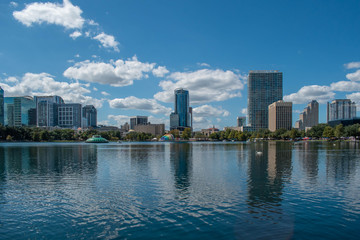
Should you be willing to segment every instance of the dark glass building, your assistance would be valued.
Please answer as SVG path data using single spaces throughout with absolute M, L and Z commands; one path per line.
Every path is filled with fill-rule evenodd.
M 283 94 L 283 73 L 276 70 L 267 70 L 263 71 L 250 71 L 248 78 L 248 125 L 250 126 L 251 130 L 266 129 L 268 128 L 268 106 L 273 103 L 279 101 L 277 100 L 282 100 Z
M 25 96 L 23 97 L 8 97 L 4 98 L 4 125 L 11 126 L 19 127 L 20 126 L 32 126 L 31 117 L 28 112 L 32 109 L 35 109 L 35 102 L 33 98 L 29 96 Z
M 48 127 L 57 126 L 58 122 L 57 123 L 58 118 L 57 113 L 58 113 L 57 109 L 57 105 L 60 104 L 65 104 L 62 98 L 58 96 L 36 96 L 34 97 L 37 111 L 37 126 L 44 127 Z
M 82 118 L 83 116 L 84 122 L 83 127 L 91 127 L 95 128 L 97 125 L 97 112 L 96 108 L 92 105 L 87 105 L 83 107 Z
M 134 130 L 136 125 L 146 125 L 148 122 L 148 117 L 146 116 L 135 116 L 130 118 L 130 129 Z
M 170 116 L 170 129 L 179 129 L 181 130 L 187 128 L 191 128 L 192 126 L 192 119 L 191 108 L 189 107 L 190 103 L 189 98 L 189 91 L 182 88 L 181 88 L 174 90 L 175 98 L 175 104 L 174 108 L 175 110 Z

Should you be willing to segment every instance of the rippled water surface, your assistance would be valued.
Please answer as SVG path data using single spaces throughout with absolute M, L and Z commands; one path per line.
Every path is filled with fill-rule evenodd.
M 25 143 L 0 143 L 0 239 L 92 239 L 96 238 L 113 239 L 299 239 L 360 239 L 360 158 L 359 143 L 350 142 L 336 143 L 302 143 L 264 142 L 259 143 L 115 143 L 100 145 L 83 144 Z

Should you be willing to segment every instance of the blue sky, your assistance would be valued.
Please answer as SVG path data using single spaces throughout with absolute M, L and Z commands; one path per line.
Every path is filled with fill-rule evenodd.
M 59 0 L 53 1 L 28 0 L 24 1 L 1 1 L 0 6 L 0 84 L 5 90 L 5 96 L 58 94 L 67 102 L 77 102 L 96 105 L 98 109 L 98 121 L 105 124 L 116 125 L 124 124 L 132 115 L 148 115 L 152 123 L 169 123 L 169 114 L 173 108 L 173 91 L 177 86 L 189 89 L 191 104 L 194 109 L 195 130 L 214 125 L 219 128 L 236 125 L 236 116 L 245 115 L 247 106 L 247 87 L 246 80 L 249 70 L 279 70 L 283 72 L 284 100 L 293 102 L 293 120 L 297 120 L 302 109 L 313 99 L 320 101 L 320 122 L 326 122 L 326 102 L 336 98 L 349 98 L 360 104 L 360 2 L 319 0 L 299 1 L 183 1 L 115 0 Z

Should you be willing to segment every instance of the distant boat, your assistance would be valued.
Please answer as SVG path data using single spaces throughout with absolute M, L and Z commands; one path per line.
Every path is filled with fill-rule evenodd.
M 108 140 L 107 140 L 99 135 L 93 135 L 93 136 L 85 141 L 87 143 L 108 143 Z

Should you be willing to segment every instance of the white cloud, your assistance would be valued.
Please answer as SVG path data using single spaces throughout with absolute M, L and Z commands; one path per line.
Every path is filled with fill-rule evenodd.
M 193 113 L 194 117 L 217 117 L 221 116 L 225 117 L 230 115 L 229 111 L 225 110 L 224 110 L 221 108 L 216 108 L 210 105 L 204 105 L 194 108 L 193 109 Z
M 92 38 L 96 40 L 97 40 L 101 43 L 103 47 L 108 48 L 112 48 L 116 51 L 119 52 L 119 50 L 117 46 L 119 45 L 119 42 L 116 41 L 114 36 L 106 34 L 103 32 L 99 34 L 96 36 Z
M 340 82 L 331 83 L 331 85 L 330 86 L 332 91 L 350 92 L 356 91 L 360 91 L 360 84 L 359 82 L 347 81 L 338 81 Z
M 88 24 L 94 26 L 99 26 L 99 24 L 93 20 L 90 19 L 86 21 L 87 23 Z
M 241 111 L 241 112 L 243 115 L 247 115 L 248 113 L 248 109 L 247 108 L 243 108 Z
M 130 123 L 130 116 L 122 115 L 108 115 L 108 119 L 111 120 L 115 121 L 118 127 L 119 126 L 123 125 L 127 122 L 128 123 Z M 108 121 L 107 123 L 109 124 Z
M 77 54 L 73 57 L 79 58 L 80 56 L 81 55 Z
M 109 101 L 109 104 L 111 108 L 131 109 L 142 110 L 148 111 L 155 114 L 161 114 L 169 115 L 171 111 L 171 108 L 166 107 L 160 104 L 153 99 L 142 99 L 132 96 L 125 98 L 117 98 Z
M 211 67 L 209 64 L 205 63 L 197 63 L 199 66 L 204 67 L 209 67 L 207 68 Z
M 55 81 L 53 77 L 47 73 L 34 74 L 36 73 L 26 73 L 21 79 L 17 79 L 17 81 L 13 81 L 13 84 L 9 85 L 4 83 L 0 83 L 0 84 L 4 89 L 6 96 L 23 96 L 28 95 L 32 96 L 41 95 L 58 95 L 62 97 L 68 103 L 72 102 L 84 104 L 92 104 L 99 109 L 103 105 L 103 100 L 97 99 L 91 97 L 86 95 L 91 92 L 88 88 L 90 84 L 71 83 Z
M 155 94 L 154 98 L 160 101 L 167 102 L 173 102 L 174 94 L 174 90 L 177 88 L 184 88 L 189 90 L 190 100 L 191 98 L 191 104 L 198 104 L 217 101 L 224 101 L 228 99 L 241 96 L 240 90 L 242 90 L 244 86 L 243 82 L 245 81 L 246 77 L 235 73 L 229 70 L 225 71 L 219 69 L 215 70 L 205 69 L 204 69 L 193 72 L 176 72 L 167 77 L 171 80 L 161 81 L 159 85 L 164 91 Z
M 69 68 L 64 72 L 64 76 L 68 78 L 103 84 L 110 84 L 111 86 L 120 87 L 125 86 L 132 85 L 134 80 L 139 80 L 147 75 L 143 73 L 151 72 L 156 64 L 154 63 L 142 63 L 134 56 L 133 58 L 125 61 L 122 60 L 112 61 L 110 63 L 98 62 L 90 62 L 89 60 L 80 62 Z
M 18 83 L 18 79 L 15 77 L 9 77 L 5 79 L 5 82 L 12 83 Z
M 196 130 L 198 130 L 212 127 L 213 125 L 210 119 L 206 117 L 193 117 L 193 128 Z
M 83 35 L 82 34 L 82 33 L 78 31 L 74 31 L 74 32 L 69 35 L 69 36 L 75 40 L 77 38 Z
M 283 97 L 284 101 L 287 101 L 292 102 L 295 104 L 302 104 L 307 103 L 315 99 L 316 100 L 320 103 L 324 103 L 334 98 L 335 94 L 335 93 L 331 91 L 331 87 L 327 86 L 312 85 L 308 86 L 304 86 L 296 93 L 291 94 Z
M 14 18 L 25 25 L 29 27 L 35 23 L 39 24 L 43 23 L 54 24 L 62 26 L 68 29 L 81 29 L 83 26 L 85 20 L 81 16 L 82 10 L 77 6 L 72 5 L 69 0 L 64 0 L 62 4 L 47 2 L 45 3 L 37 2 L 26 5 L 25 9 L 18 11 L 13 12 Z
M 360 70 L 355 71 L 357 72 L 347 74 L 346 77 L 348 79 L 352 81 L 360 81 Z
M 349 62 L 351 63 L 344 64 L 345 68 L 349 69 L 360 68 L 360 62 Z
M 92 55 L 92 58 L 98 58 L 98 56 L 96 55 Z
M 109 96 L 110 94 L 104 91 L 102 91 L 101 94 L 105 96 Z
M 99 90 L 95 87 L 93 87 L 94 92 L 95 91 L 97 91 Z
M 354 93 L 346 95 L 347 100 L 348 99 L 351 99 L 351 101 L 356 102 L 358 106 L 359 104 L 360 106 L 360 92 L 355 92 L 357 93 Z M 357 106 L 357 110 L 359 111 L 359 109 Z
M 10 1 L 10 6 L 15 7 L 19 6 L 18 5 L 18 3 L 13 1 L 11 3 Z
M 168 71 L 165 66 L 160 66 L 157 68 L 152 70 L 153 75 L 157 77 L 163 77 L 167 74 L 169 73 L 169 69 Z

